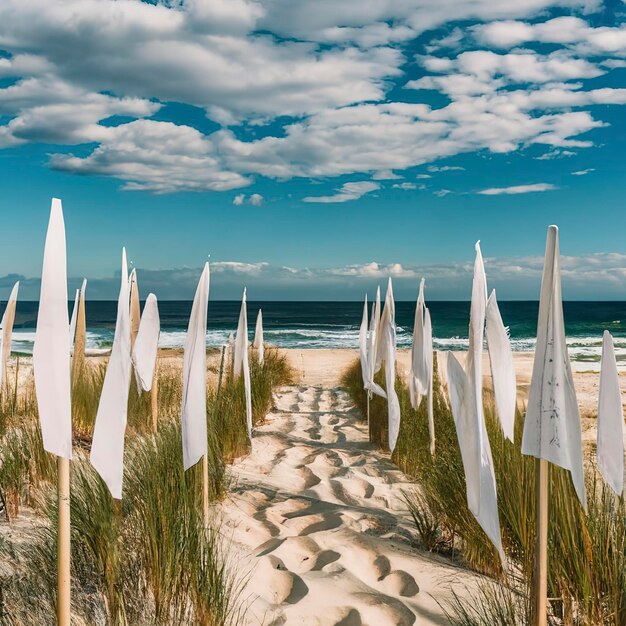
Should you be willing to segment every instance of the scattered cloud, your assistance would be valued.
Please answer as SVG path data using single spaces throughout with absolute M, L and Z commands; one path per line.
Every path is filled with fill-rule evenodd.
M 534 184 L 521 185 L 497 188 L 488 188 L 477 192 L 478 194 L 485 195 L 513 195 L 537 192 L 549 191 L 558 189 L 558 187 L 549 183 L 536 183 Z
M 243 286 L 248 286 L 249 300 L 274 299 L 360 299 L 364 291 L 373 291 L 378 284 L 383 285 L 389 275 L 394 279 L 394 291 L 398 300 L 413 300 L 421 277 L 427 278 L 428 298 L 469 300 L 471 293 L 473 262 L 473 249 L 469 244 L 462 260 L 439 263 L 414 264 L 372 261 L 341 266 L 297 268 L 261 262 L 211 261 L 211 270 L 215 278 L 212 282 L 212 298 L 217 299 L 239 299 Z M 608 252 L 576 256 L 561 255 L 562 281 L 565 299 L 620 299 L 626 289 L 626 254 Z M 496 288 L 501 299 L 538 299 L 543 265 L 543 255 L 515 257 L 488 257 L 488 242 L 484 242 L 485 266 L 490 288 Z M 202 268 L 187 267 L 157 270 L 139 268 L 137 270 L 142 290 L 155 293 L 159 299 L 192 299 Z M 41 280 L 36 277 L 17 276 L 13 274 L 0 277 L 0 299 L 6 299 L 15 280 L 20 280 L 20 295 L 22 299 L 38 299 Z M 119 288 L 119 274 L 112 276 L 89 279 L 89 299 L 116 299 Z M 70 277 L 69 282 L 70 291 L 80 286 L 83 277 Z
M 405 182 L 401 183 L 397 183 L 392 185 L 392 188 L 395 188 L 403 190 L 415 190 L 418 186 L 414 183 L 408 182 Z
M 366 194 L 381 188 L 378 183 L 367 181 L 362 182 L 351 182 L 343 184 L 341 188 L 334 194 L 330 196 L 310 196 L 303 198 L 303 202 L 314 203 L 337 203 L 355 200 Z
M 397 180 L 402 178 L 402 176 L 396 174 L 390 170 L 381 170 L 373 173 L 372 180 Z
M 457 171 L 461 171 L 465 170 L 465 168 L 460 166 L 437 166 L 433 165 L 428 167 L 428 171 L 431 172 L 440 172 Z
M 444 197 L 454 192 L 448 189 L 441 189 L 433 192 L 437 197 Z
M 238 194 L 234 197 L 233 201 L 233 205 L 239 206 L 243 204 L 245 199 L 245 194 Z
M 577 176 L 583 176 L 595 171 L 595 168 L 588 168 L 586 169 L 572 172 L 571 174 Z

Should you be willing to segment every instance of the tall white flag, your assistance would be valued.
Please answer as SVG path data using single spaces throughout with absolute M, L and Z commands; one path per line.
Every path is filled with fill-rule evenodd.
M 433 406 L 433 361 L 432 328 L 430 313 L 425 305 L 424 294 L 425 279 L 421 279 L 415 314 L 409 378 L 409 393 L 411 403 L 414 409 L 418 408 L 422 397 L 426 396 L 427 402 L 431 455 L 435 450 L 435 440 Z
M 369 333 L 367 349 L 367 361 L 368 377 L 366 389 L 384 398 L 387 397 L 386 392 L 378 384 L 374 382 L 374 375 L 380 369 L 380 365 L 377 366 L 377 356 L 379 348 L 378 343 L 378 335 L 380 324 L 381 313 L 380 290 L 378 286 L 375 301 L 372 306 L 372 310 L 369 328 Z
M 548 230 L 539 309 L 536 349 L 522 441 L 522 453 L 547 460 L 570 471 L 577 494 L 584 508 L 586 504 L 582 452 L 582 442 L 580 417 L 566 342 L 562 306 L 558 228 L 551 225 Z
M 485 424 L 482 397 L 483 367 L 483 345 L 487 298 L 487 286 L 482 256 L 479 244 L 477 242 L 470 313 L 469 343 L 465 369 L 462 368 L 452 352 L 448 355 L 447 364 L 448 382 L 452 412 L 454 417 L 465 474 L 468 507 L 503 559 L 497 501 L 497 494 L 493 461 Z
M 160 333 L 160 322 L 157 299 L 154 294 L 150 293 L 145 302 L 136 339 L 132 351 L 132 360 L 138 384 L 143 391 L 150 391 L 152 387 Z
M 395 390 L 396 341 L 395 306 L 391 277 L 389 279 L 384 308 L 381 319 L 379 333 L 380 340 L 379 348 L 382 353 L 381 359 L 385 367 L 385 379 L 388 409 L 388 438 L 389 448 L 392 453 L 395 449 L 400 427 L 400 409 L 398 397 Z
M 70 320 L 70 329 L 69 327 L 70 335 L 70 354 L 73 352 L 77 321 L 77 317 L 79 305 L 80 293 L 81 289 L 76 289 L 75 299 Z
M 496 299 L 496 293 L 494 289 L 488 300 L 486 312 L 486 331 L 496 408 L 498 416 L 504 435 L 512 442 L 514 441 L 514 428 L 517 390 L 516 385 L 516 379 L 512 353 L 508 331 L 502 320 Z
M 97 412 L 90 456 L 90 461 L 107 485 L 113 498 L 121 499 L 124 461 L 124 439 L 127 420 L 128 397 L 131 374 L 131 356 L 130 339 L 131 335 L 129 301 L 130 289 L 125 248 L 122 249 L 122 258 L 121 279 L 115 332 L 110 356 Z
M 236 380 L 243 372 L 246 408 L 247 430 L 250 440 L 252 437 L 252 417 L 251 386 L 248 353 L 247 305 L 246 302 L 246 289 L 244 288 L 240 313 L 234 348 L 234 358 L 233 373 Z
M 365 298 L 359 334 L 359 352 L 362 377 L 364 389 L 367 389 L 369 377 L 368 376 L 368 315 L 367 294 Z
M 608 331 L 604 331 L 602 351 L 597 426 L 597 460 L 599 469 L 605 481 L 619 497 L 622 493 L 624 488 L 624 419 L 617 366 L 612 335 Z
M 183 375 L 182 422 L 183 458 L 185 471 L 196 464 L 207 452 L 206 371 L 206 335 L 210 278 L 209 269 L 209 264 L 205 263 L 195 294 L 190 317 L 184 351 Z
M 19 280 L 13 287 L 8 300 L 0 325 L 1 334 L 0 337 L 0 386 L 4 385 L 6 378 L 8 364 L 11 353 L 12 343 L 12 334 L 16 312 L 17 298 L 19 287 Z
M 45 244 L 37 325 L 33 353 L 33 362 L 36 392 L 44 449 L 57 456 L 70 459 L 72 454 L 71 393 L 70 377 L 69 330 L 65 229 L 61 201 L 56 198 L 52 200 L 51 212 Z
M 264 345 L 263 324 L 263 320 L 262 311 L 260 308 L 257 315 L 255 330 L 255 333 L 253 345 L 257 351 L 258 359 L 259 364 L 262 365 L 264 362 Z

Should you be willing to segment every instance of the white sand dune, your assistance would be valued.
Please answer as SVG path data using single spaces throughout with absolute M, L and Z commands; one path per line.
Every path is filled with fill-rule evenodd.
M 252 454 L 232 467 L 235 485 L 223 508 L 226 532 L 229 528 L 240 572 L 250 572 L 244 596 L 249 603 L 246 624 L 318 626 L 374 626 L 448 623 L 438 602 L 446 601 L 451 585 L 460 593 L 477 580 L 472 574 L 440 558 L 417 550 L 413 524 L 402 498 L 402 490 L 414 485 L 383 453 L 378 452 L 367 442 L 366 425 L 360 420 L 346 393 L 336 388 L 306 385 L 280 388 L 266 424 L 256 430 Z

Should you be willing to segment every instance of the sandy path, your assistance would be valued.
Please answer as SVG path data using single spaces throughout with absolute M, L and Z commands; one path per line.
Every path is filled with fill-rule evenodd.
M 413 484 L 386 457 L 367 443 L 366 426 L 360 421 L 346 393 L 336 388 L 305 385 L 280 388 L 266 424 L 256 430 L 252 454 L 233 466 L 234 489 L 223 507 L 225 531 L 231 533 L 239 571 L 251 572 L 244 595 L 250 603 L 246 624 L 321 626 L 373 626 L 447 623 L 437 602 L 445 601 L 451 584 L 460 591 L 475 580 L 471 574 L 434 556 L 416 551 L 413 525 L 400 493 Z

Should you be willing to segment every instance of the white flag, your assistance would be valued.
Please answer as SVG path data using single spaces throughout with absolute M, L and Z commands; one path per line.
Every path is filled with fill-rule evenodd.
M 414 322 L 413 339 L 411 348 L 409 380 L 408 381 L 410 400 L 414 409 L 418 408 L 422 397 L 427 396 L 428 418 L 431 454 L 434 454 L 435 442 L 433 406 L 433 361 L 432 338 L 432 327 L 430 313 L 425 305 L 424 294 L 424 287 L 425 281 L 422 277 L 416 306 Z
M 557 226 L 550 226 L 548 231 L 539 309 L 536 349 L 522 442 L 522 453 L 547 460 L 570 471 L 577 494 L 586 511 L 586 502 L 583 467 L 581 425 L 573 378 L 566 344 L 562 304 L 558 232 Z
M 56 198 L 52 200 L 51 212 L 45 244 L 37 325 L 33 353 L 33 362 L 36 391 L 44 450 L 61 457 L 70 459 L 72 454 L 71 393 L 70 377 L 69 330 L 65 229 L 61 201 Z
M 107 485 L 113 498 L 121 499 L 124 461 L 124 439 L 127 420 L 128 399 L 131 374 L 130 319 L 129 305 L 130 291 L 125 248 L 122 249 L 121 281 L 114 338 L 97 412 L 90 456 L 90 461 Z
M 372 306 L 372 311 L 370 323 L 367 352 L 368 368 L 368 380 L 366 388 L 369 392 L 372 392 L 384 398 L 387 397 L 386 392 L 378 384 L 374 382 L 374 375 L 380 368 L 379 364 L 377 368 L 378 340 L 378 333 L 380 325 L 381 312 L 380 293 L 380 287 L 378 287 L 375 301 Z
M 210 278 L 209 271 L 209 264 L 205 263 L 196 291 L 192 307 L 184 350 L 183 375 L 182 422 L 183 459 L 185 471 L 196 464 L 207 452 L 206 371 L 206 335 Z
M 514 442 L 514 433 L 516 402 L 517 393 L 515 372 L 512 353 L 508 331 L 502 320 L 496 299 L 496 293 L 494 289 L 488 299 L 486 314 L 486 331 L 497 414 L 505 437 Z
M 362 318 L 359 333 L 359 351 L 362 377 L 364 389 L 368 389 L 368 313 L 367 296 L 365 296 Z
M 622 493 L 624 486 L 624 419 L 617 366 L 612 335 L 605 330 L 603 338 L 597 425 L 597 460 L 599 469 L 605 481 L 619 497 Z
M 257 351 L 258 361 L 261 366 L 264 362 L 264 345 L 263 326 L 263 322 L 262 311 L 263 310 L 259 309 L 257 316 L 253 346 Z
M 454 354 L 450 353 L 447 360 L 448 382 L 452 412 L 454 417 L 465 474 L 468 507 L 498 551 L 503 560 L 503 554 L 498 513 L 496 484 L 491 451 L 485 424 L 482 397 L 482 366 L 483 344 L 487 296 L 486 278 L 479 244 L 477 242 L 470 314 L 469 344 L 465 370 L 462 369 Z
M 13 287 L 8 300 L 0 325 L 1 332 L 0 339 L 0 386 L 4 384 L 9 360 L 11 354 L 12 342 L 12 333 L 14 324 L 19 286 L 19 280 Z
M 382 361 L 385 367 L 385 379 L 388 408 L 388 439 L 390 452 L 394 451 L 399 433 L 400 425 L 400 410 L 399 401 L 395 389 L 396 334 L 395 317 L 395 305 L 391 278 L 389 278 L 384 308 L 380 324 L 380 349 L 382 353 Z
M 160 330 L 160 322 L 157 299 L 153 293 L 150 293 L 145 302 L 136 339 L 132 351 L 132 359 L 137 380 L 140 387 L 143 391 L 150 391 L 152 387 L 155 366 L 157 355 Z
M 131 338 L 131 346 L 133 346 L 136 339 L 139 328 L 141 316 L 140 303 L 140 298 L 139 294 L 136 269 L 134 267 L 129 275 L 130 293 L 130 316 Z
M 252 437 L 252 414 L 250 374 L 248 358 L 248 340 L 247 317 L 246 290 L 244 287 L 240 314 L 234 348 L 234 360 L 233 373 L 236 380 L 243 372 L 246 408 L 247 430 L 250 440 Z
M 73 352 L 77 321 L 77 316 L 79 305 L 80 293 L 80 289 L 76 289 L 75 299 L 70 320 L 70 329 L 69 327 L 70 335 L 70 354 Z

